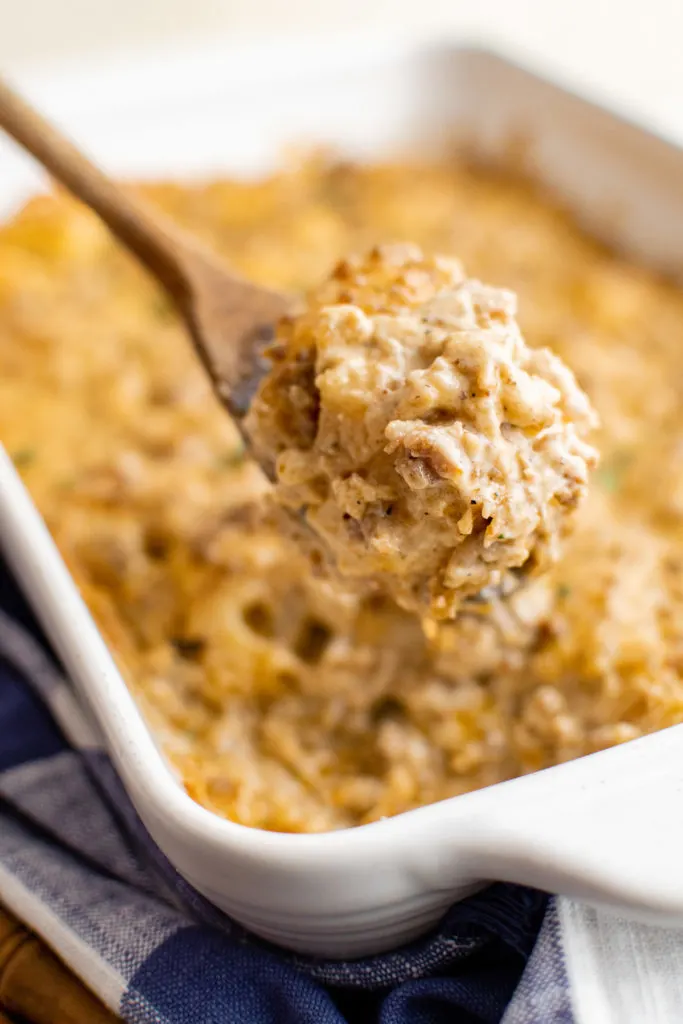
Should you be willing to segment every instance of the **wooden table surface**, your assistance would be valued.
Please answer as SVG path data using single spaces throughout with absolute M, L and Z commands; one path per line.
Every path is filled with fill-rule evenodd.
M 0 1024 L 65 1024 L 116 1024 L 118 1018 L 105 1008 L 40 939 L 20 924 L 16 918 L 0 906 Z

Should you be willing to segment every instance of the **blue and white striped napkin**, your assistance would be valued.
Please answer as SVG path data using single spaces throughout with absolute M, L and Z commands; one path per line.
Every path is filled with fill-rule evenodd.
M 310 959 L 283 952 L 253 937 L 205 901 L 180 878 L 148 836 L 133 809 L 103 749 L 99 735 L 61 673 L 7 569 L 0 562 L 0 901 L 36 931 L 109 1008 L 132 1024 L 429 1024 L 490 1024 L 679 1024 L 683 1019 L 683 934 L 631 925 L 562 899 L 550 899 L 524 888 L 499 884 L 453 908 L 433 934 L 398 951 L 349 963 Z

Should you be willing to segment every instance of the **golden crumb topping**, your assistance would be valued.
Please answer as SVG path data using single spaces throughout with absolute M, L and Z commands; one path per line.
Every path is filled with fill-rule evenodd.
M 550 347 L 569 366 L 600 416 L 600 463 L 558 562 L 502 603 L 469 602 L 454 622 L 434 623 L 427 638 L 416 618 L 388 600 L 312 574 L 301 551 L 263 511 L 268 484 L 244 456 L 236 431 L 216 399 L 179 323 L 147 277 L 86 210 L 59 193 L 37 198 L 0 231 L 0 435 L 46 521 L 155 736 L 192 797 L 215 813 L 251 826 L 281 831 L 317 831 L 352 826 L 529 772 L 683 721 L 683 291 L 592 241 L 549 197 L 515 178 L 454 162 L 350 163 L 318 156 L 258 180 L 145 186 L 146 198 L 216 248 L 242 275 L 298 295 L 310 294 L 345 252 L 366 252 L 382 240 L 411 238 L 426 252 L 457 253 L 473 277 L 507 283 L 520 297 L 519 323 L 530 350 Z M 302 380 L 294 434 L 306 432 L 310 383 Z

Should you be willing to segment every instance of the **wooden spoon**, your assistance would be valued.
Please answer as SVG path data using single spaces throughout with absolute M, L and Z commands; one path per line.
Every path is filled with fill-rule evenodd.
M 273 326 L 291 304 L 287 296 L 241 279 L 223 265 L 218 257 L 157 212 L 120 189 L 51 124 L 0 79 L 0 127 L 32 155 L 76 197 L 89 207 L 140 261 L 157 281 L 181 316 L 218 395 L 245 436 L 240 424 L 266 367 L 262 358 L 263 347 L 273 336 Z M 272 467 L 263 465 L 265 471 L 272 476 Z

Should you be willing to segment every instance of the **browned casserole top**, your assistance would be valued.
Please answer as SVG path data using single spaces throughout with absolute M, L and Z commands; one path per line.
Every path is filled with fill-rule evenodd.
M 591 241 L 554 204 L 525 184 L 459 165 L 399 164 L 361 167 L 317 158 L 258 182 L 219 181 L 202 187 L 158 186 L 145 191 L 172 215 L 217 247 L 238 269 L 257 280 L 301 293 L 317 286 L 341 255 L 385 242 L 412 240 L 426 252 L 457 255 L 474 277 L 518 292 L 520 325 L 529 346 L 548 346 L 567 363 L 599 413 L 602 460 L 559 564 L 496 609 L 477 607 L 424 637 L 417 619 L 378 596 L 364 598 L 310 574 L 305 558 L 262 514 L 265 482 L 243 457 L 236 433 L 216 402 L 178 323 L 142 273 L 88 214 L 60 195 L 38 198 L 0 232 L 0 437 L 22 472 L 134 693 L 190 793 L 211 810 L 244 823 L 279 830 L 320 830 L 354 825 L 571 758 L 683 720 L 683 372 L 683 294 Z

